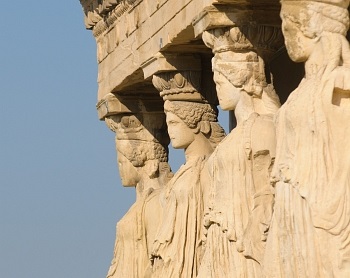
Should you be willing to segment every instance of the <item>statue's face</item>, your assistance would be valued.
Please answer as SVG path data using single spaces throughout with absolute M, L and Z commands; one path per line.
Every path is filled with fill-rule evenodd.
M 180 118 L 173 113 L 171 112 L 166 112 L 166 121 L 167 123 L 169 136 L 172 144 L 173 148 L 178 149 L 186 149 L 195 139 L 195 135 L 194 130 L 193 130 L 186 125 Z
M 307 61 L 311 54 L 316 40 L 312 38 L 306 37 L 301 30 L 301 24 L 296 22 L 292 21 L 289 15 L 287 9 L 282 7 L 281 15 L 282 21 L 282 31 L 285 39 L 285 43 L 288 54 L 294 62 L 303 62 Z
M 118 159 L 118 163 L 120 176 L 122 183 L 123 186 L 128 187 L 135 187 L 140 180 L 140 176 L 139 173 L 137 169 L 122 153 L 118 151 L 117 153 Z
M 214 70 L 214 81 L 216 84 L 216 88 L 219 102 L 221 109 L 226 110 L 233 110 L 235 109 L 240 98 L 243 90 L 243 86 L 236 86 L 231 83 L 223 74 L 218 71 Z

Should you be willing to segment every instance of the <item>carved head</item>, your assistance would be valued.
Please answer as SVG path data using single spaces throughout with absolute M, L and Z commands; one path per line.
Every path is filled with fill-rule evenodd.
M 349 26 L 349 17 L 347 8 L 349 4 L 349 0 L 332 0 L 326 1 L 322 0 L 318 1 L 297 1 L 286 0 L 281 1 L 282 7 L 281 11 L 282 25 L 282 30 L 285 38 L 285 42 L 288 53 L 292 60 L 298 62 L 305 62 L 310 56 L 316 44 L 320 41 L 322 37 L 330 37 L 336 35 L 345 36 Z M 331 45 L 329 45 L 327 51 L 330 51 Z M 336 38 L 330 40 L 336 40 L 338 45 L 339 43 Z
M 263 68 L 261 68 L 257 54 L 253 52 L 245 53 L 238 53 L 230 51 L 232 52 L 219 53 L 213 58 L 212 63 L 214 75 L 214 80 L 216 84 L 217 92 L 220 105 L 223 110 L 234 110 L 240 98 L 242 93 L 246 93 L 252 96 L 259 97 L 261 96 L 263 88 L 267 85 Z
M 172 101 L 166 100 L 164 104 L 164 109 L 166 113 L 166 119 L 168 127 L 168 131 L 173 147 L 186 149 L 195 140 L 196 135 L 203 134 L 210 142 L 214 148 L 224 138 L 225 134 L 223 129 L 217 122 L 217 112 L 216 108 L 209 104 L 203 103 L 184 101 Z
M 239 27 L 232 27 L 230 28 L 220 28 L 204 32 L 203 36 L 203 40 L 207 46 L 212 48 L 214 55 L 212 62 L 212 66 L 214 74 L 214 80 L 216 84 L 217 92 L 220 105 L 223 110 L 234 110 L 240 99 L 242 93 L 247 93 L 252 96 L 260 97 L 262 93 L 263 87 L 267 86 L 263 62 L 255 51 L 252 43 L 242 31 Z
M 207 31 L 203 33 L 203 40 L 206 45 L 211 48 L 214 54 L 212 61 L 212 67 L 219 101 L 220 105 L 223 110 L 234 110 L 241 99 L 242 94 L 247 94 L 252 97 L 262 99 L 264 103 L 266 98 L 263 93 L 268 90 L 269 104 L 274 103 L 272 111 L 275 113 L 280 104 L 277 96 L 272 86 L 267 83 L 265 71 L 265 63 L 258 53 L 264 54 L 268 57 L 281 46 L 283 42 L 281 32 L 275 28 L 264 26 L 255 27 L 249 26 L 220 28 Z
M 155 178 L 159 173 L 158 171 L 160 162 L 167 162 L 167 152 L 163 146 L 159 143 L 143 141 L 139 140 L 118 140 L 117 138 L 116 143 L 119 170 L 121 179 L 124 186 L 135 186 L 142 178 L 142 174 L 147 174 L 149 178 Z
M 120 175 L 123 186 L 134 186 L 146 175 L 150 178 L 156 178 L 159 174 L 159 167 L 160 163 L 168 161 L 168 148 L 169 138 L 166 132 L 166 128 L 164 114 L 159 114 L 147 114 L 129 115 L 122 114 L 109 116 L 105 118 L 105 122 L 110 129 L 116 133 L 116 145 Z

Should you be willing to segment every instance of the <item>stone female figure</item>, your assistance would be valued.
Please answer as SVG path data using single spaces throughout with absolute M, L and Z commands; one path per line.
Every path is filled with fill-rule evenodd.
M 262 272 L 260 264 L 263 255 L 266 237 L 271 218 L 273 202 L 273 194 L 271 190 L 269 179 L 270 170 L 275 156 L 275 129 L 273 121 L 274 115 L 279 107 L 279 100 L 272 86 L 267 84 L 264 69 L 264 63 L 254 50 L 252 45 L 238 27 L 207 32 L 203 36 L 204 42 L 213 49 L 215 55 L 212 62 L 219 103 L 223 110 L 234 110 L 237 126 L 230 133 L 218 146 L 207 162 L 202 174 L 208 182 L 205 188 L 209 193 L 207 194 L 205 223 L 207 232 L 204 256 L 198 277 L 262 277 Z
M 277 119 L 277 136 L 278 140 L 275 166 L 273 170 L 273 183 L 275 187 L 275 206 L 271 229 L 268 239 L 265 260 L 265 272 L 267 277 L 350 277 L 350 120 L 350 54 L 349 45 L 345 37 L 349 25 L 348 6 L 350 1 L 282 1 L 282 28 L 288 53 L 292 60 L 305 63 L 305 76 L 297 89 L 293 91 L 279 112 Z
M 168 137 L 165 131 L 161 132 L 165 124 L 164 118 L 162 114 L 140 114 L 138 115 L 119 115 L 111 116 L 105 119 L 107 124 L 116 134 L 116 146 L 118 159 L 119 171 L 123 186 L 130 187 L 136 187 L 136 201 L 128 211 L 118 223 L 117 228 L 116 239 L 113 259 L 107 275 L 108 278 L 112 278 L 128 277 L 132 278 L 145 277 L 150 266 L 149 259 L 151 242 L 152 244 L 160 220 L 159 207 L 147 206 L 157 194 L 157 191 L 167 183 L 171 176 L 170 168 L 167 162 L 168 157 L 167 150 Z M 149 219 L 148 214 L 144 212 L 146 206 L 148 212 L 152 211 L 152 219 Z
M 163 212 L 164 216 L 154 243 L 153 256 L 153 273 L 152 277 L 185 278 L 196 277 L 201 255 L 201 232 L 203 212 L 202 195 L 200 176 L 203 164 L 206 159 L 213 151 L 218 142 L 224 137 L 224 131 L 217 122 L 217 114 L 210 104 L 182 101 L 172 101 L 166 100 L 164 106 L 170 139 L 173 147 L 177 149 L 185 149 L 186 162 L 176 173 L 167 185 L 160 197 L 163 205 Z

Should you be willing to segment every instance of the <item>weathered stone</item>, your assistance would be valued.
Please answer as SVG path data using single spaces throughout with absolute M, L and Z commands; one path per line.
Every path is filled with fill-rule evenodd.
M 97 44 L 98 78 L 98 115 L 116 135 L 119 168 L 123 186 L 136 186 L 137 200 L 118 224 L 114 256 L 107 277 L 182 277 L 350 277 L 350 153 L 350 93 L 350 48 L 345 36 L 349 27 L 348 0 L 281 0 L 239 0 L 80 0 L 84 10 L 86 28 L 91 29 Z M 174 148 L 185 149 L 186 162 L 173 177 L 169 167 L 167 150 L 170 139 Z M 231 131 L 226 137 L 217 119 L 217 104 L 230 112 Z M 305 63 L 305 69 L 295 66 L 291 60 Z
M 145 273 L 151 269 L 151 264 L 149 260 L 153 241 L 162 217 L 162 212 L 159 205 L 153 201 L 158 198 L 159 192 L 172 176 L 168 162 L 168 148 L 169 138 L 166 132 L 165 115 L 162 111 L 148 112 L 142 106 L 136 111 L 130 112 L 134 106 L 130 106 L 130 100 L 122 102 L 109 94 L 106 104 L 113 108 L 117 108 L 114 114 L 104 114 L 107 126 L 116 134 L 116 146 L 120 175 L 123 186 L 128 186 L 136 187 L 136 201 L 122 219 L 118 221 L 114 254 L 107 277 L 144 277 Z M 147 213 L 151 210 L 152 214 Z
M 345 37 L 349 25 L 348 0 L 336 1 L 282 1 L 282 28 L 288 53 L 294 62 L 305 62 L 305 77 L 280 110 L 277 119 L 277 148 L 276 159 L 272 174 L 272 182 L 275 188 L 275 202 L 273 219 L 268 239 L 264 264 L 267 277 L 350 277 L 350 247 L 348 243 L 350 239 L 350 212 L 349 208 L 350 172 L 349 146 L 350 130 L 349 126 L 350 116 L 349 88 L 350 72 L 350 55 L 349 44 Z

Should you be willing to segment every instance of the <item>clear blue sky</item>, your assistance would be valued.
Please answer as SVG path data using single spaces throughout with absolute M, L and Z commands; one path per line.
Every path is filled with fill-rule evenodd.
M 83 13 L 78 0 L 43 1 L 19 1 L 3 1 L 2 6 L 0 48 L 0 129 L 0 277 L 7 278 L 94 278 L 105 277 L 112 256 L 115 237 L 115 225 L 134 201 L 134 190 L 121 187 L 115 155 L 114 135 L 97 117 L 95 108 L 97 91 L 96 45 L 91 32 L 84 29 Z M 175 156 L 172 152 L 172 165 L 177 169 L 183 158 L 183 151 L 177 151 Z

